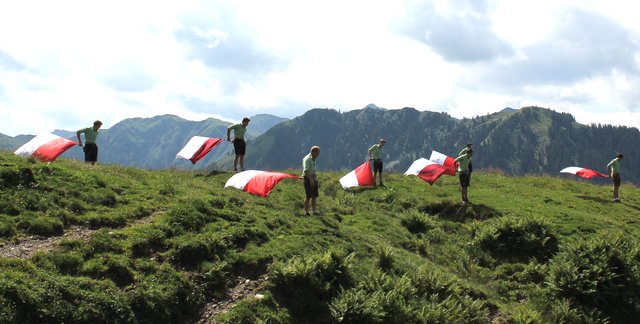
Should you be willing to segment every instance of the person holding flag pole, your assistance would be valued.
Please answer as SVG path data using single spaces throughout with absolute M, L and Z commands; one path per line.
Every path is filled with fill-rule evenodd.
M 381 138 L 378 144 L 375 144 L 369 148 L 368 152 L 369 160 L 373 160 L 373 166 L 374 172 L 373 176 L 374 180 L 374 187 L 375 183 L 376 174 L 380 173 L 379 174 L 380 186 L 384 187 L 382 174 L 383 170 L 383 163 L 381 157 L 382 153 L 382 149 L 386 142 L 386 139 Z
M 613 181 L 613 202 L 619 203 L 621 202 L 618 195 L 619 187 L 621 182 L 620 173 L 620 162 L 623 158 L 623 155 L 619 152 L 614 159 L 607 165 L 607 168 L 611 177 Z

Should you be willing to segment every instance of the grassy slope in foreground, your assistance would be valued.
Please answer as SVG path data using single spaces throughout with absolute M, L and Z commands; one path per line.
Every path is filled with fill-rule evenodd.
M 457 178 L 445 177 L 432 187 L 416 177 L 389 174 L 385 188 L 349 191 L 339 188 L 339 173 L 321 173 L 320 217 L 302 217 L 303 188 L 298 180 L 283 180 L 268 198 L 255 197 L 234 189 L 222 189 L 230 173 L 194 173 L 168 170 L 152 171 L 101 165 L 92 167 L 67 159 L 48 165 L 0 153 L 0 231 L 5 250 L 35 234 L 57 238 L 80 227 L 94 231 L 87 239 L 63 240 L 54 250 L 38 252 L 27 258 L 0 258 L 0 322 L 196 322 L 208 301 L 224 300 L 239 278 L 267 278 L 259 299 L 248 297 L 214 320 L 221 322 L 255 322 L 262 319 L 277 322 L 543 322 L 628 321 L 640 315 L 640 249 L 635 239 L 639 234 L 640 192 L 628 184 L 621 188 L 622 204 L 610 204 L 610 187 L 572 179 L 545 177 L 507 177 L 497 174 L 474 173 L 469 196 L 474 206 L 460 206 Z

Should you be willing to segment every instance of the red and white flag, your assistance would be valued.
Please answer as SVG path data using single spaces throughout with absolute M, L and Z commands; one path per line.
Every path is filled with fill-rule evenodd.
M 560 171 L 562 173 L 570 173 L 585 178 L 590 179 L 597 176 L 598 177 L 602 177 L 607 178 L 608 176 L 606 175 L 593 170 L 580 167 L 567 167 Z
M 182 149 L 181 151 L 177 153 L 176 158 L 181 158 L 189 160 L 194 164 L 201 159 L 208 153 L 216 146 L 222 142 L 222 139 L 218 138 L 213 138 L 197 136 L 193 136 L 189 141 Z
M 50 133 L 44 133 L 38 135 L 22 146 L 14 152 L 16 155 L 28 157 L 31 156 L 35 157 L 44 162 L 50 162 L 55 160 L 60 155 L 70 148 L 77 144 L 76 142 Z
M 351 187 L 364 186 L 375 186 L 375 180 L 371 171 L 370 162 L 366 161 L 365 163 L 361 165 L 357 168 L 344 176 L 339 180 L 343 188 L 346 189 Z
M 247 170 L 235 174 L 226 182 L 225 187 L 234 187 L 254 195 L 265 197 L 269 195 L 276 184 L 285 178 L 298 178 L 298 176 L 285 173 L 254 170 Z
M 412 163 L 408 170 L 403 175 L 413 175 L 417 176 L 426 181 L 431 185 L 443 174 L 447 173 L 447 168 L 433 161 L 424 158 L 420 158 Z
M 431 161 L 435 162 L 440 165 L 445 167 L 446 169 L 445 174 L 453 176 L 455 175 L 455 168 L 454 163 L 455 159 L 453 158 L 433 150 L 429 159 Z

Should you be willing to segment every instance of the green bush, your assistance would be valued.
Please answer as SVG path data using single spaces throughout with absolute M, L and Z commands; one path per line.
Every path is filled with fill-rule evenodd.
M 309 256 L 295 257 L 287 262 L 275 262 L 271 265 L 269 277 L 273 285 L 272 290 L 277 300 L 282 302 L 290 311 L 293 316 L 302 320 L 317 319 L 329 319 L 328 303 L 332 297 L 336 295 L 341 288 L 351 287 L 353 281 L 349 269 L 353 254 L 346 256 L 341 253 L 331 251 L 323 254 L 317 254 Z
M 376 248 L 376 252 L 378 259 L 377 264 L 380 269 L 384 271 L 392 271 L 395 257 L 394 250 L 387 246 L 386 246 Z
M 204 203 L 200 204 L 197 199 L 195 202 L 181 204 L 171 209 L 166 215 L 166 222 L 172 227 L 183 231 L 194 232 L 198 232 L 207 224 L 214 221 L 218 218 L 214 213 L 207 209 L 202 209 L 208 204 Z M 200 210 L 205 210 L 212 213 L 207 213 L 203 214 Z
M 16 188 L 24 187 L 28 188 L 36 186 L 36 181 L 34 177 L 33 173 L 31 169 L 22 167 L 17 169 L 11 168 L 0 168 L 0 188 Z
M 401 217 L 401 224 L 409 230 L 409 232 L 416 234 L 417 233 L 424 233 L 433 227 L 428 217 L 423 214 L 416 212 L 406 212 Z
M 443 274 L 429 269 L 425 267 L 421 267 L 416 271 L 401 277 L 379 272 L 375 272 L 363 278 L 355 288 L 343 291 L 340 295 L 332 300 L 330 307 L 333 321 L 341 323 L 484 323 L 489 315 L 483 301 L 472 298 L 467 290 L 461 287 L 454 279 Z
M 116 254 L 100 254 L 98 255 L 94 255 L 93 258 L 85 262 L 80 270 L 81 274 L 97 279 L 108 279 L 112 281 L 120 287 L 128 286 L 134 282 L 135 275 L 131 267 L 130 260 L 124 256 Z
M 531 258 L 541 261 L 545 261 L 552 257 L 558 250 L 558 241 L 556 237 L 552 232 L 549 225 L 543 220 L 534 218 L 514 219 L 510 217 L 503 217 L 487 223 L 483 224 L 478 232 L 476 233 L 474 242 L 476 246 L 498 259 L 507 261 L 526 262 Z
M 86 218 L 87 223 L 91 229 L 97 229 L 106 227 L 111 228 L 117 228 L 125 226 L 127 222 L 127 220 L 125 216 L 121 214 L 117 213 L 100 213 L 98 214 L 94 214 Z
M 17 217 L 17 228 L 27 233 L 36 235 L 45 236 L 58 236 L 63 234 L 64 225 L 60 219 L 38 215 L 31 213 L 25 213 Z
M 167 253 L 168 257 L 174 262 L 185 267 L 195 267 L 201 262 L 206 260 L 210 261 L 225 254 L 227 250 L 227 243 L 217 236 L 205 235 L 207 234 L 194 235 L 188 234 L 172 239 L 171 244 L 171 248 Z
M 195 315 L 199 312 L 204 304 L 204 297 L 201 289 L 190 282 L 188 278 L 176 271 L 168 265 L 156 265 L 153 263 L 147 262 L 142 265 L 147 269 L 138 269 L 144 272 L 148 272 L 150 274 L 140 279 L 127 293 L 132 308 L 139 323 L 182 323 L 193 319 Z
M 166 245 L 166 233 L 154 226 L 145 226 L 147 227 L 142 227 L 131 234 L 128 241 L 131 245 L 131 251 L 134 257 L 147 257 L 160 250 L 164 250 Z
M 227 323 L 231 324 L 242 323 L 292 323 L 292 319 L 286 310 L 279 309 L 277 302 L 274 299 L 270 293 L 265 293 L 263 299 L 249 298 L 245 299 L 236 305 L 226 313 L 215 319 L 215 323 Z
M 113 252 L 114 253 L 120 253 L 124 252 L 123 244 L 120 238 L 116 235 L 106 230 L 99 230 L 93 234 L 87 244 L 82 247 L 85 257 L 88 258 L 96 254 Z
M 568 243 L 556 256 L 549 265 L 548 283 L 553 295 L 567 299 L 574 305 L 581 308 L 586 312 L 596 310 L 618 322 L 630 322 L 640 317 L 640 247 L 637 241 L 618 235 L 606 233 L 584 240 L 578 240 Z
M 0 237 L 10 237 L 15 235 L 16 233 L 16 226 L 13 218 L 9 216 L 3 215 L 0 214 Z
M 51 269 L 61 274 L 70 275 L 77 275 L 84 262 L 84 260 L 81 253 L 75 252 L 53 251 L 48 253 L 44 253 L 40 252 L 35 254 L 32 258 L 32 262 L 42 269 Z
M 98 281 L 92 279 L 49 275 L 36 270 L 26 273 L 10 269 L 3 269 L 0 273 L 0 299 L 13 306 L 12 308 L 0 310 L 0 314 L 9 314 L 9 316 L 3 315 L 15 323 L 88 323 L 92 322 L 105 323 L 134 323 L 133 313 L 124 295 L 119 292 L 114 285 L 106 281 Z

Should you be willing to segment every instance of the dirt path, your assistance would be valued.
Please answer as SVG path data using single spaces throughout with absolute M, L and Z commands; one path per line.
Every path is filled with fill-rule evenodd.
M 237 277 L 236 284 L 228 293 L 228 298 L 220 301 L 212 301 L 206 304 L 201 317 L 196 323 L 201 324 L 214 323 L 214 317 L 227 312 L 239 302 L 247 298 L 255 298 L 259 299 L 263 297 L 256 293 L 261 290 L 268 278 L 265 274 L 256 280 L 252 280 L 241 277 Z
M 62 240 L 88 240 L 89 236 L 97 230 L 90 229 L 85 227 L 77 226 L 73 226 L 65 229 L 63 236 L 49 237 L 44 237 L 31 235 L 29 236 L 19 237 L 16 242 L 0 242 L 0 257 L 23 258 L 30 258 L 35 253 L 40 251 L 47 252 L 56 248 Z M 129 225 L 127 226 L 137 226 L 151 222 L 155 216 L 165 211 L 158 211 L 149 216 L 137 220 Z

